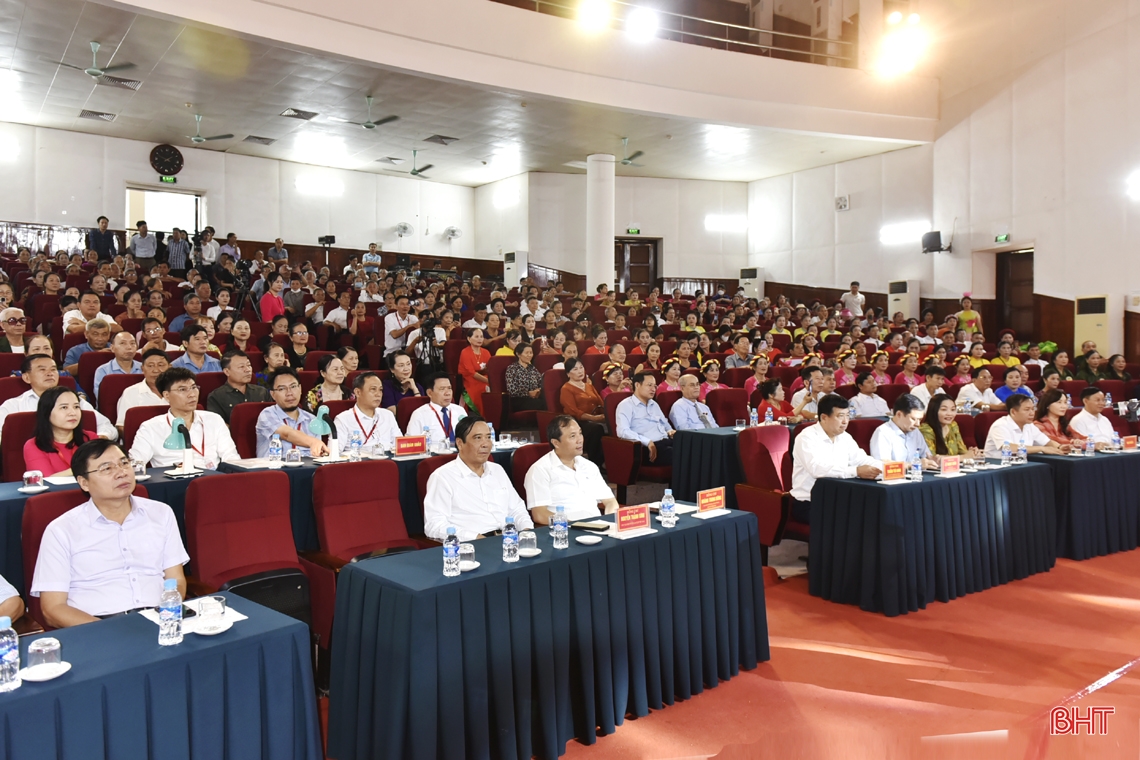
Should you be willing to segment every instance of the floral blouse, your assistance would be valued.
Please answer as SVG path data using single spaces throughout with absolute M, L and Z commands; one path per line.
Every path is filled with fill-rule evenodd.
M 963 456 L 968 454 L 969 450 L 962 437 L 959 427 L 956 422 L 952 422 L 949 427 L 949 431 L 945 438 L 947 450 L 946 455 L 953 456 Z M 933 428 L 924 422 L 920 427 L 920 431 L 928 447 L 932 453 L 936 453 L 936 443 Z
M 524 366 L 518 361 L 508 366 L 505 373 L 505 380 L 508 394 L 513 397 L 527 397 L 531 391 L 542 388 L 542 373 L 532 364 Z
M 311 390 L 310 390 L 306 397 L 306 406 L 307 410 L 315 414 L 320 405 L 324 403 L 323 390 L 323 384 L 319 384 Z M 355 400 L 354 394 L 344 390 L 344 400 Z

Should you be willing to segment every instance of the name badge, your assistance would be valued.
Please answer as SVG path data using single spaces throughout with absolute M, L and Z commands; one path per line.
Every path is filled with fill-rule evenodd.
M 960 457 L 956 456 L 943 456 L 940 461 L 940 473 L 943 475 L 950 475 L 960 473 Z
M 618 532 L 624 532 L 646 528 L 650 528 L 650 513 L 648 504 L 641 505 L 618 508 L 616 515 L 616 524 Z
M 699 512 L 704 512 L 725 509 L 725 486 L 714 488 L 697 492 L 697 503 Z
M 1122 439 L 1122 446 L 1123 450 L 1136 450 L 1138 447 L 1138 436 L 1127 436 Z
M 906 473 L 906 463 L 894 461 L 883 461 L 883 472 L 882 481 L 891 481 L 903 479 Z
M 426 436 L 401 436 L 395 438 L 395 456 L 421 454 L 427 453 L 426 442 Z

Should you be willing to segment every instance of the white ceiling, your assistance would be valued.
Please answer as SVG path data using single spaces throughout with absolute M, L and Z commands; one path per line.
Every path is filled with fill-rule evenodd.
M 419 165 L 434 164 L 427 176 L 436 181 L 475 186 L 525 171 L 581 172 L 564 164 L 601 152 L 621 154 L 621 137 L 630 137 L 630 151 L 643 150 L 642 168 L 618 166 L 619 175 L 736 181 L 749 181 L 908 147 L 910 143 L 825 136 L 757 128 L 737 128 L 655 116 L 478 87 L 383 69 L 344 57 L 299 50 L 78 0 L 0 0 L 0 69 L 12 69 L 0 79 L 0 120 L 190 147 L 195 113 L 202 113 L 202 135 L 235 134 L 234 139 L 202 144 L 205 149 L 376 172 L 410 168 L 413 149 L 421 150 Z M 91 40 L 100 41 L 99 67 L 131 62 L 137 67 L 113 75 L 143 81 L 138 91 L 100 85 L 80 71 L 50 64 L 53 60 L 89 67 Z M 399 120 L 371 131 L 327 120 L 329 116 L 359 121 L 366 119 L 365 95 L 374 95 L 373 119 L 398 114 Z M 319 116 L 309 122 L 279 116 L 288 107 L 318 112 Z M 116 114 L 113 123 L 77 118 L 82 109 Z M 459 139 L 447 146 L 423 141 L 436 133 Z M 242 141 L 248 134 L 278 140 L 270 147 Z M 376 162 L 387 155 L 406 160 L 398 167 Z

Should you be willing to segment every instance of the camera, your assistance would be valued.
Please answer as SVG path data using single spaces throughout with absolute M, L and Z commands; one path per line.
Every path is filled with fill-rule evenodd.
M 336 240 L 334 235 L 326 235 L 318 238 L 318 244 L 324 246 L 330 246 L 335 244 Z

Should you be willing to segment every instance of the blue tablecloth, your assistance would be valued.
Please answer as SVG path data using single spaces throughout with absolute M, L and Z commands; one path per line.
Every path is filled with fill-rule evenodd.
M 590 547 L 572 541 L 567 551 L 554 552 L 546 529 L 537 531 L 542 555 L 509 566 L 501 561 L 501 542 L 493 537 L 474 542 L 481 568 L 457 578 L 443 578 L 440 550 L 392 555 L 346 566 L 339 575 L 333 640 L 328 753 L 339 760 L 371 758 L 496 758 L 557 757 L 574 737 L 587 744 L 615 730 L 627 714 L 641 715 L 694 694 L 770 658 L 756 517 L 745 512 L 704 520 L 683 516 L 675 529 L 624 541 L 607 538 Z
M 1051 569 L 1055 563 L 1056 519 L 1052 475 L 1044 465 L 1026 464 L 947 479 L 926 475 L 923 482 L 888 486 L 875 481 L 819 479 L 812 490 L 809 577 L 810 594 L 892 616 L 923 609 L 933 601 L 945 601 Z
M 737 432 L 731 426 L 707 429 L 679 431 L 674 437 L 671 487 L 675 498 L 680 501 L 695 501 L 698 491 L 721 486 L 725 487 L 726 507 L 736 508 L 736 497 L 734 484 L 745 482 L 740 461 Z
M 157 625 L 135 613 L 50 634 L 61 641 L 64 660 L 72 664 L 72 670 L 53 681 L 23 684 L 17 691 L 0 695 L 0 756 L 6 760 L 69 760 L 75 758 L 107 760 L 177 760 L 193 758 L 259 758 L 263 760 L 319 760 L 323 758 L 311 666 L 308 629 L 301 623 L 249 601 L 230 596 L 236 610 L 250 617 L 218 636 L 187 635 L 182 644 L 172 647 L 157 646 Z M 21 641 L 23 659 L 30 642 L 34 635 Z

